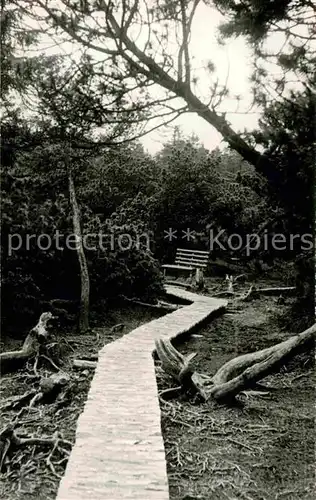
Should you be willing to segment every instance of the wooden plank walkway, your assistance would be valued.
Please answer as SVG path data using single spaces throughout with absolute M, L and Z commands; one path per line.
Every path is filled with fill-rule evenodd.
M 75 444 L 71 453 L 64 476 L 60 484 L 56 500 L 169 500 L 169 496 L 165 454 L 160 422 L 160 413 L 154 364 L 152 355 L 154 348 L 154 340 L 159 337 L 174 338 L 192 329 L 215 313 L 225 309 L 227 301 L 194 294 L 175 287 L 167 287 L 166 292 L 176 297 L 191 301 L 191 304 L 141 326 L 115 342 L 105 345 L 99 353 L 99 360 L 83 412 L 78 419 Z

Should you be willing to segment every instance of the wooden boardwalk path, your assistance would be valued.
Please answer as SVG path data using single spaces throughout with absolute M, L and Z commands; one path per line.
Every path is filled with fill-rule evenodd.
M 75 441 L 64 476 L 60 484 L 56 500 L 169 500 L 169 496 L 165 454 L 160 422 L 160 413 L 153 356 L 155 338 L 163 337 L 171 339 L 191 330 L 216 312 L 223 310 L 228 302 L 224 301 L 190 293 L 175 287 L 166 287 L 167 293 L 193 303 L 141 326 L 118 340 L 104 346 L 99 353 L 99 360 L 84 409 L 78 420 Z

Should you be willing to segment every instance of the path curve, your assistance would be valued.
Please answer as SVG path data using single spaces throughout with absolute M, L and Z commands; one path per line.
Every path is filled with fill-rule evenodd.
M 58 490 L 57 500 L 169 500 L 169 496 L 164 445 L 161 431 L 160 412 L 157 389 L 154 361 L 152 356 L 155 338 L 167 338 L 172 339 L 190 331 L 213 315 L 224 311 L 228 301 L 194 294 L 175 287 L 167 286 L 165 291 L 172 296 L 190 301 L 191 304 L 141 326 L 119 339 L 103 347 L 99 353 L 99 359 L 84 409 L 77 422 L 76 439 L 63 477 Z

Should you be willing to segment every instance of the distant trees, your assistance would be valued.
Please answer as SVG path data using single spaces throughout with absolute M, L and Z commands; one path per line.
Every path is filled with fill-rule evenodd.
M 309 0 L 279 2 L 269 5 L 248 0 L 243 2 L 185 0 L 156 2 L 149 6 L 145 0 L 110 2 L 76 2 L 65 0 L 59 6 L 50 0 L 35 0 L 26 3 L 22 0 L 14 0 L 9 10 L 12 19 L 12 11 L 20 32 L 31 41 L 36 36 L 39 43 L 41 38 L 39 33 L 26 26 L 27 19 L 35 19 L 47 27 L 47 35 L 52 37 L 52 42 L 72 41 L 79 50 L 75 59 L 71 56 L 26 59 L 33 65 L 32 77 L 27 71 L 28 90 L 37 100 L 41 116 L 56 123 L 78 147 L 78 132 L 84 134 L 85 142 L 109 145 L 127 140 L 174 120 L 180 113 L 195 112 L 217 130 L 226 142 L 270 182 L 276 193 L 287 181 L 287 175 L 265 141 L 260 143 L 264 147 L 259 150 L 256 135 L 239 133 L 233 130 L 222 111 L 224 99 L 230 91 L 216 80 L 216 70 L 211 59 L 202 72 L 204 80 L 209 79 L 209 96 L 199 93 L 197 83 L 200 76 L 194 69 L 194 57 L 190 51 L 190 36 L 195 17 L 200 9 L 207 17 L 214 7 L 222 13 L 223 21 L 219 31 L 219 39 L 222 44 L 229 37 L 245 36 L 253 52 L 253 104 L 262 109 L 268 120 L 277 101 L 279 115 L 282 107 L 297 99 L 289 90 L 295 85 L 306 90 L 305 95 L 310 101 L 310 114 L 315 104 L 315 76 L 314 72 L 316 35 L 312 24 L 316 9 Z M 282 42 L 280 48 L 272 51 L 268 42 L 276 33 Z M 102 137 L 89 132 L 97 127 L 102 129 Z M 300 175 L 293 163 L 291 177 Z M 142 27 L 143 38 L 137 38 L 138 25 Z M 274 140 L 283 141 L 281 132 Z M 284 123 L 279 123 L 278 128 L 285 131 Z M 274 66 L 278 71 L 269 71 Z M 272 148 L 279 148 L 276 142 Z
M 199 76 L 194 71 L 193 57 L 190 51 L 190 34 L 197 11 L 203 8 L 207 17 L 213 5 L 224 15 L 221 30 L 221 40 L 224 44 L 225 37 L 242 35 L 247 37 L 254 50 L 255 59 L 254 86 L 254 97 L 256 104 L 265 106 L 268 101 L 269 89 L 264 90 L 264 80 L 267 75 L 266 64 L 276 63 L 285 70 L 282 78 L 275 77 L 273 85 L 281 95 L 293 73 L 302 77 L 306 85 L 313 85 L 312 78 L 314 57 L 313 44 L 315 36 L 312 17 L 315 12 L 312 2 L 302 0 L 298 3 L 289 1 L 270 6 L 251 1 L 240 3 L 221 1 L 214 2 L 190 0 L 154 2 L 151 6 L 144 0 L 104 2 L 76 2 L 64 0 L 60 9 L 50 0 L 36 0 L 32 2 L 34 8 L 26 10 L 26 3 L 21 0 L 15 0 L 15 4 L 26 16 L 44 23 L 52 36 L 57 36 L 59 41 L 70 40 L 76 43 L 82 54 L 81 60 L 67 74 L 68 81 L 85 78 L 85 85 L 81 94 L 82 104 L 89 102 L 90 118 L 96 124 L 114 128 L 127 121 L 136 125 L 138 133 L 143 133 L 143 125 L 148 130 L 174 120 L 180 113 L 195 112 L 216 129 L 223 137 L 225 141 L 260 172 L 272 179 L 274 167 L 268 155 L 258 151 L 252 142 L 233 130 L 220 108 L 223 98 L 229 93 L 227 89 L 214 80 L 215 67 L 211 60 L 205 68 L 204 75 L 210 78 L 209 96 L 200 95 L 196 86 Z M 265 45 L 266 38 L 275 32 L 285 36 L 285 48 L 276 54 L 269 53 Z M 59 88 L 59 99 L 67 98 L 67 89 Z M 137 38 L 138 26 L 142 28 L 143 38 Z M 158 94 L 149 92 L 150 87 L 162 90 Z M 50 99 L 55 89 L 50 88 Z M 118 140 L 118 136 L 112 136 L 112 140 Z M 299 26 L 304 34 L 299 34 Z
M 315 29 L 315 16 L 316 10 L 314 2 L 307 0 L 300 0 L 296 2 L 290 0 L 271 2 L 258 2 L 254 0 L 248 0 L 241 2 L 222 0 L 215 0 L 214 3 L 223 15 L 223 22 L 220 28 L 221 37 L 226 38 L 244 36 L 252 49 L 254 57 L 253 66 L 253 91 L 257 102 L 264 106 L 276 100 L 282 100 L 286 98 L 286 89 L 291 88 L 293 81 L 310 90 L 315 94 L 315 74 L 314 69 L 316 60 L 315 53 L 316 34 Z M 278 71 L 270 71 L 277 67 Z
M 112 212 L 122 204 L 122 200 L 116 201 L 115 190 L 109 202 L 111 210 L 99 205 L 96 211 L 95 198 L 89 203 L 89 193 L 93 192 L 98 171 L 100 183 L 105 172 L 97 169 L 90 179 L 87 174 L 97 160 L 93 158 L 85 158 L 80 152 L 67 149 L 68 145 L 46 143 L 29 151 L 15 151 L 14 158 L 10 155 L 2 166 L 2 228 L 1 250 L 3 271 L 2 278 L 2 320 L 5 327 L 20 324 L 22 320 L 27 324 L 45 308 L 54 311 L 54 300 L 59 299 L 72 304 L 70 317 L 65 310 L 56 313 L 75 321 L 74 312 L 78 315 L 81 332 L 89 328 L 89 296 L 93 310 L 103 302 L 119 295 L 151 297 L 160 291 L 161 283 L 157 264 L 147 248 L 145 239 L 137 246 L 138 225 L 134 218 L 128 225 L 126 219 L 116 219 Z M 18 126 L 4 129 L 6 143 L 22 141 L 28 127 L 24 124 L 20 131 Z M 120 247 L 117 240 L 124 234 L 131 235 L 131 243 L 124 241 Z M 85 248 L 78 245 L 89 232 L 92 236 Z M 80 249 L 80 268 L 75 253 Z M 28 141 L 33 141 L 32 133 L 28 130 Z M 108 159 L 104 161 L 110 169 L 112 162 Z M 102 245 L 99 244 L 99 233 L 103 235 Z M 75 242 L 74 233 L 79 237 Z M 80 294 L 82 307 L 80 312 Z M 58 233 L 61 237 L 56 241 Z M 86 260 L 82 260 L 83 252 Z
M 78 49 L 78 56 L 56 56 L 26 59 L 33 67 L 32 73 L 26 72 L 28 94 L 36 97 L 42 118 L 57 126 L 56 134 L 67 135 L 75 147 L 97 144 L 110 145 L 123 142 L 172 121 L 182 112 L 196 113 L 217 130 L 233 150 L 254 167 L 258 174 L 266 178 L 274 195 L 274 204 L 289 214 L 289 197 L 285 192 L 297 194 L 288 183 L 296 183 L 306 191 L 311 185 L 311 171 L 300 173 L 305 164 L 291 157 L 289 148 L 286 160 L 283 153 L 290 134 L 286 127 L 287 114 L 296 112 L 299 91 L 293 91 L 293 85 L 304 90 L 305 104 L 300 104 L 299 117 L 306 117 L 305 130 L 308 136 L 295 139 L 307 143 L 315 131 L 310 120 L 315 108 L 315 32 L 313 26 L 314 6 L 308 0 L 277 2 L 273 6 L 252 1 L 241 2 L 187 0 L 155 2 L 151 6 L 144 0 L 112 2 L 76 2 L 64 0 L 60 9 L 50 0 L 35 0 L 27 3 L 22 0 L 13 0 L 15 24 L 30 41 L 41 40 L 40 34 L 25 25 L 27 18 L 42 22 L 54 44 L 64 41 L 73 41 Z M 253 104 L 262 109 L 264 115 L 260 128 L 252 133 L 245 134 L 234 131 L 224 115 L 223 102 L 230 91 L 216 80 L 216 69 L 210 59 L 201 74 L 205 80 L 209 79 L 209 96 L 199 93 L 197 83 L 199 76 L 194 69 L 194 56 L 190 51 L 190 36 L 195 17 L 200 9 L 207 17 L 214 7 L 222 13 L 223 20 L 218 33 L 220 43 L 225 43 L 226 38 L 244 36 L 253 52 Z M 282 42 L 278 49 L 272 50 L 270 40 L 276 33 Z M 143 39 L 137 38 L 137 26 L 142 26 Z M 272 138 L 271 131 L 275 125 L 278 131 Z M 97 126 L 102 132 L 102 137 L 94 132 Z M 263 183 L 256 178 L 257 188 Z

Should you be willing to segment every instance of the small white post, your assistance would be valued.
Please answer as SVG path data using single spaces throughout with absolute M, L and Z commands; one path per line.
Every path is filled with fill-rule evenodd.
M 199 289 L 203 289 L 204 287 L 204 280 L 203 269 L 201 268 L 197 268 L 196 271 L 195 282 L 196 280 L 196 285 L 198 288 Z
M 232 292 L 234 291 L 233 288 L 233 282 L 234 280 L 232 274 L 231 276 L 227 275 L 226 275 L 226 279 L 228 288 L 228 292 Z

